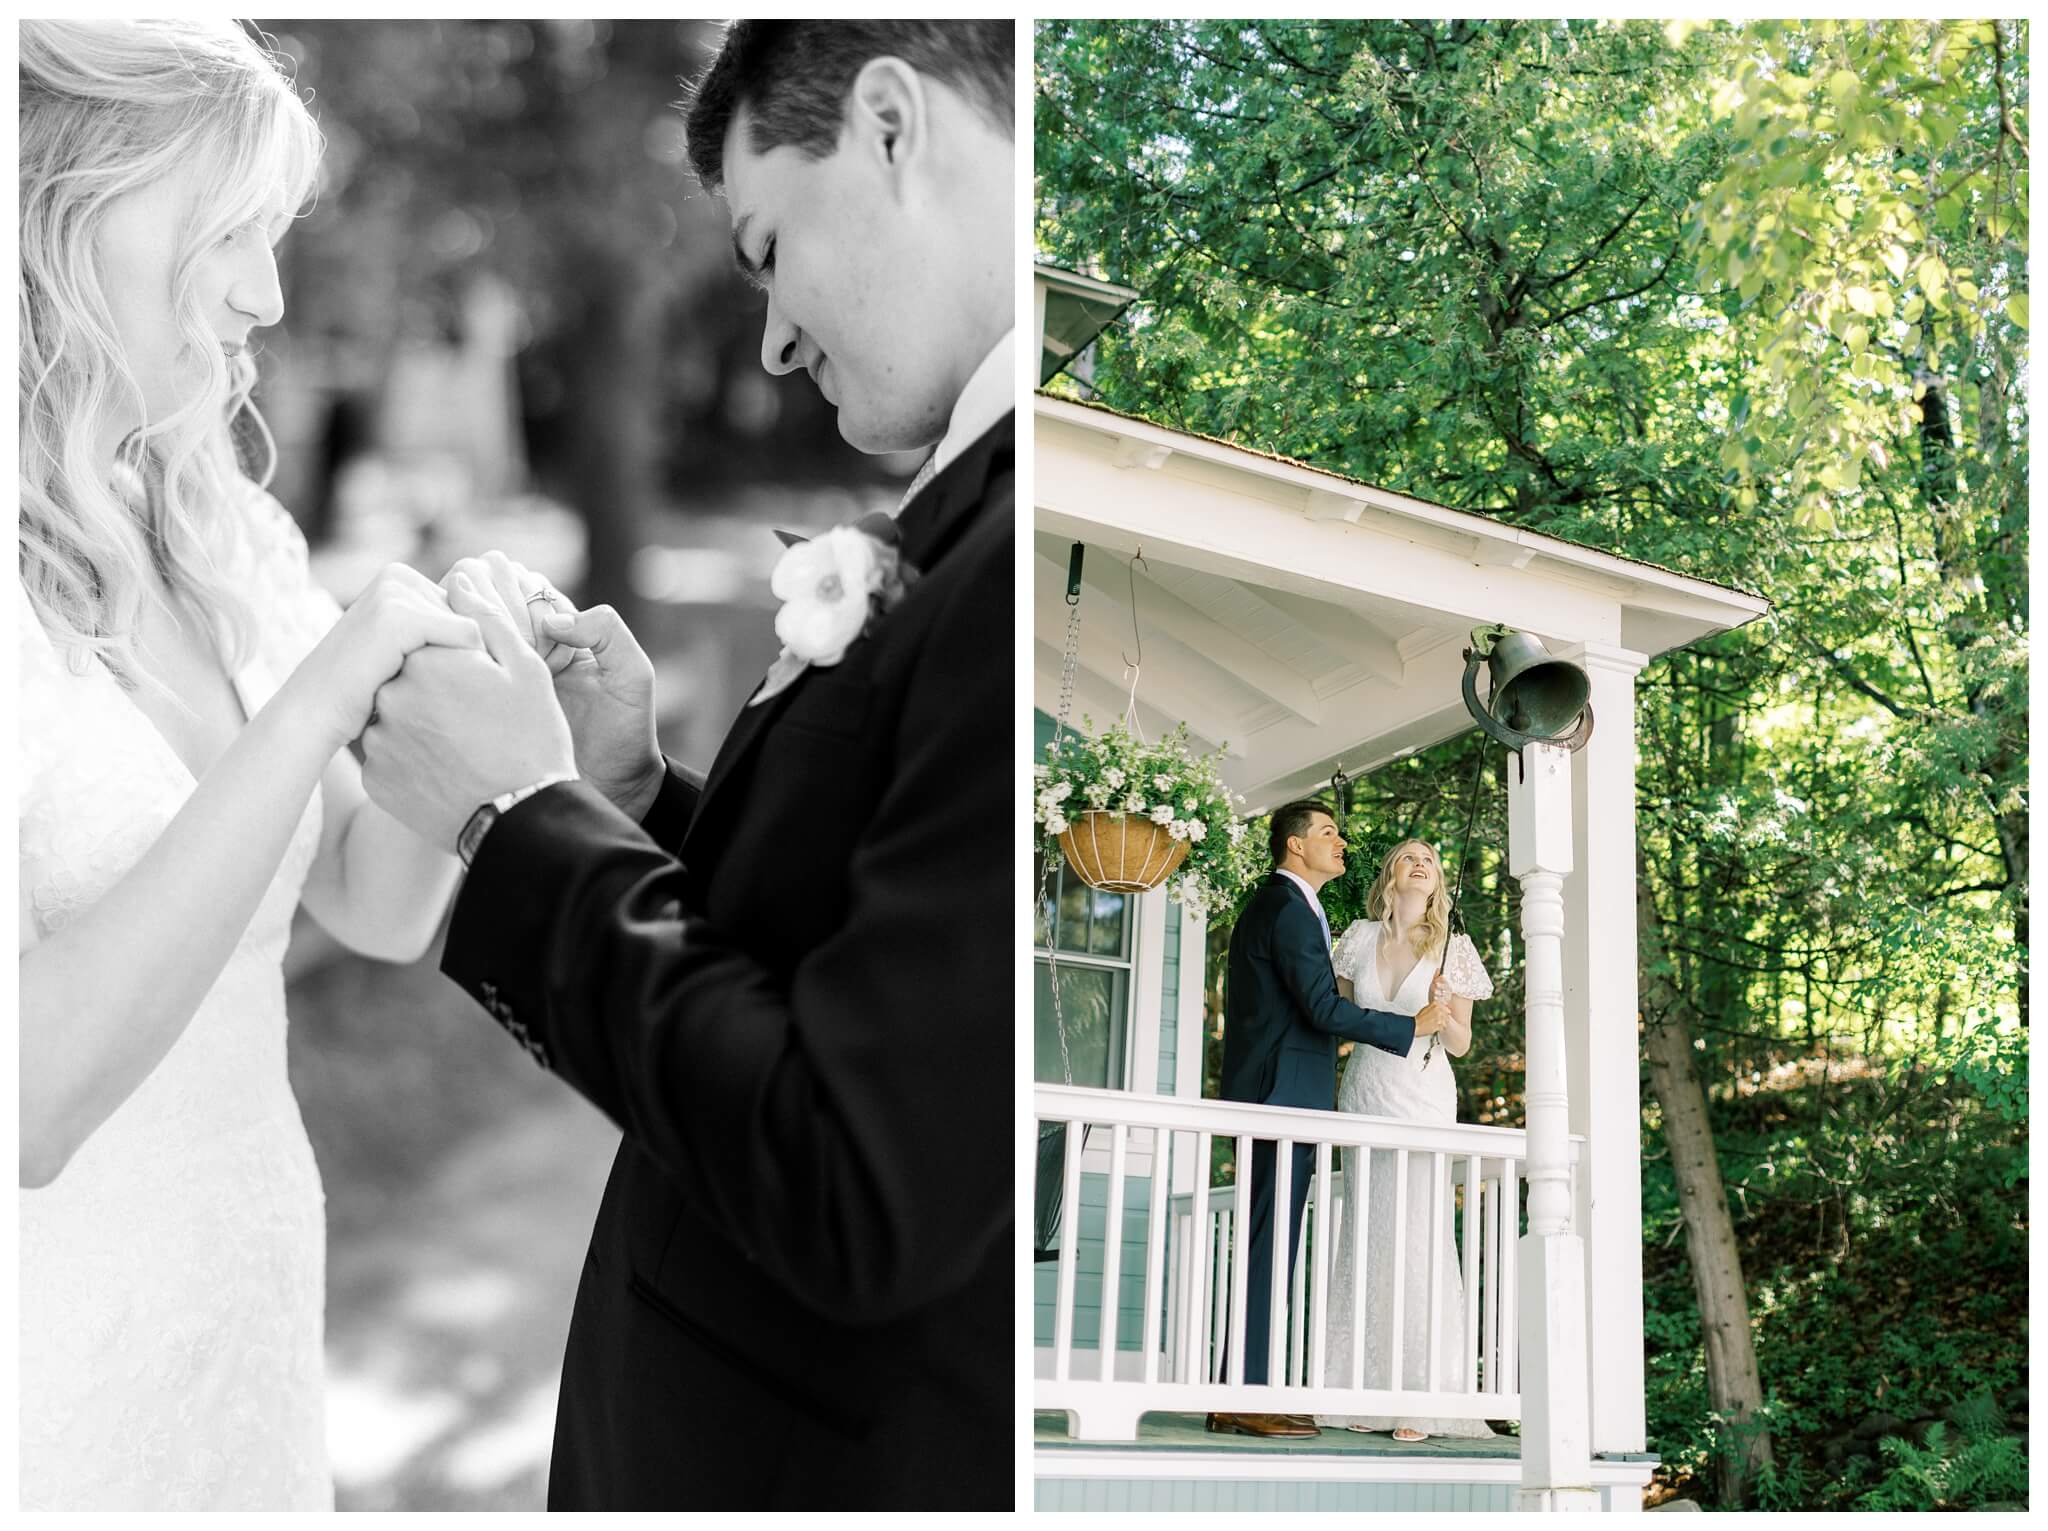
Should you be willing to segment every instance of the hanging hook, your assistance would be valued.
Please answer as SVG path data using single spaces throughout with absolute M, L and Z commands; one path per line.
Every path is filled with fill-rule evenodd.
M 1085 544 L 1077 541 L 1072 544 L 1068 574 L 1065 601 L 1070 608 L 1079 605 Z
M 1135 659 L 1127 655 L 1122 656 L 1124 665 L 1130 669 L 1139 669 L 1142 665 L 1142 639 L 1138 624 L 1137 599 L 1135 588 L 1135 566 L 1146 563 L 1142 556 L 1141 543 L 1126 566 L 1129 580 L 1131 611 L 1134 641 L 1137 645 L 1138 653 Z M 1149 565 L 1146 566 L 1149 577 Z

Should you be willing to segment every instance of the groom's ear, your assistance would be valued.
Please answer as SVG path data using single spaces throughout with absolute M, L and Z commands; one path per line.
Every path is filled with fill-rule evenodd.
M 926 151 L 930 125 L 924 80 L 907 62 L 891 55 L 870 59 L 857 74 L 849 98 L 851 141 L 856 151 L 871 158 L 885 173 L 901 172 Z

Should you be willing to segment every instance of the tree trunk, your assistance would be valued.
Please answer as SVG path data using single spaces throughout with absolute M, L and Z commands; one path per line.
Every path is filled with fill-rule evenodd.
M 1745 1282 L 1703 1090 L 1692 1062 L 1691 1004 L 1672 982 L 1655 903 L 1649 897 L 1638 866 L 1637 911 L 1646 1031 L 1644 1047 L 1652 1089 L 1662 1109 L 1664 1134 L 1674 1168 L 1705 1345 L 1710 1407 L 1727 1421 L 1717 1465 L 1719 1498 L 1726 1509 L 1745 1506 L 1754 1476 L 1773 1461 L 1770 1434 L 1755 1417 L 1762 1401 L 1761 1383 L 1749 1323 Z
M 596 246 L 586 247 L 579 264 L 587 276 L 580 319 L 565 350 L 564 367 L 571 431 L 568 494 L 585 523 L 588 537 L 588 569 L 581 604 L 611 603 L 632 627 L 643 613 L 629 578 L 630 559 L 643 542 L 657 448 L 653 402 L 658 396 L 658 310 L 635 263 Z

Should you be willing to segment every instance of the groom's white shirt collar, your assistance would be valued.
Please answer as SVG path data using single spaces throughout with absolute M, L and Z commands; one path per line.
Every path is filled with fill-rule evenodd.
M 1015 327 L 1004 333 L 969 378 L 955 404 L 946 430 L 936 447 L 931 460 L 933 473 L 943 471 L 960 453 L 1015 407 Z

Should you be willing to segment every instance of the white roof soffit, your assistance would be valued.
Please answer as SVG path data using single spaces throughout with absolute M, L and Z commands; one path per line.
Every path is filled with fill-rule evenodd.
M 1130 693 L 1130 594 L 1135 579 L 1143 646 L 1138 719 L 1149 735 L 1185 720 L 1203 748 L 1227 746 L 1223 774 L 1258 808 L 1320 785 L 1339 761 L 1354 774 L 1472 727 L 1461 700 L 1462 650 L 1472 627 L 1495 620 L 1534 633 L 1554 648 L 1585 642 L 1655 656 L 1761 616 L 1768 604 L 1757 596 L 1068 400 L 1036 396 L 1035 672 L 1037 705 L 1050 713 L 1058 698 L 1068 545 L 1085 542 L 1082 642 L 1073 715 L 1090 714 L 1098 726 L 1122 714 Z M 1142 550 L 1145 564 L 1127 573 L 1127 559 Z

